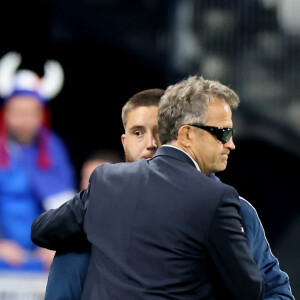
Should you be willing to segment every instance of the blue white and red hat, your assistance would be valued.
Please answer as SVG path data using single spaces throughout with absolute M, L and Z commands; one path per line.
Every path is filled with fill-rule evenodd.
M 57 61 L 51 60 L 47 61 L 44 66 L 44 75 L 42 78 L 32 71 L 23 69 L 17 70 L 21 63 L 21 54 L 14 52 L 9 52 L 0 59 L 0 96 L 6 101 L 8 100 L 17 94 L 31 94 L 41 101 L 45 103 L 55 97 L 59 93 L 62 88 L 64 80 L 64 73 L 62 67 Z
M 30 70 L 24 69 L 18 70 L 21 63 L 21 55 L 16 52 L 9 52 L 0 59 L 0 97 L 2 98 L 4 105 L 15 96 L 20 95 L 27 95 L 33 97 L 45 106 L 52 99 L 61 91 L 64 81 L 64 73 L 62 67 L 57 61 L 51 60 L 46 61 L 44 68 L 44 76 L 42 77 Z M 48 142 L 49 122 L 49 111 L 45 108 L 43 127 L 40 134 L 39 139 L 38 165 L 43 168 L 48 168 L 51 164 Z M 2 111 L 0 121 L 0 167 L 8 165 L 7 142 L 7 135 Z

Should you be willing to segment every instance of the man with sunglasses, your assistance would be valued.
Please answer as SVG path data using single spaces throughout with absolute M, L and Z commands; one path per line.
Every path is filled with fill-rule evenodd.
M 200 134 L 201 139 L 206 139 L 207 146 L 214 141 L 208 137 L 213 137 L 218 139 L 216 141 L 222 145 L 223 150 L 212 151 L 215 147 L 209 148 L 203 153 L 202 158 L 203 158 L 205 154 L 205 163 L 202 162 L 201 159 L 197 153 L 197 151 L 192 151 L 191 160 L 193 157 L 198 158 L 195 164 L 196 167 L 201 165 L 201 172 L 208 174 L 207 172 L 214 170 L 220 170 L 225 169 L 229 152 L 235 148 L 231 138 L 233 133 L 231 117 L 230 108 L 225 106 L 225 110 L 229 108 L 227 116 L 225 113 L 225 119 L 220 118 L 220 105 L 210 104 L 212 105 L 208 105 L 208 112 L 210 116 L 209 120 L 205 123 L 210 125 L 204 125 L 200 123 L 192 122 L 187 124 L 183 124 L 179 131 L 183 130 L 181 128 L 190 130 L 193 126 L 197 132 L 197 127 L 207 132 L 208 135 L 205 136 L 205 133 Z M 251 224 L 248 216 L 248 221 L 244 227 L 248 228 L 247 226 L 250 224 L 249 228 L 254 228 L 256 224 Z M 274 266 L 278 268 L 278 274 L 277 279 L 284 276 L 280 275 L 280 271 L 278 266 Z M 227 125 L 227 127 L 223 126 L 209 126 L 214 124 L 221 125 Z M 175 142 L 171 144 L 172 147 L 177 146 Z M 248 208 L 247 214 L 251 213 L 251 209 Z M 257 217 L 252 214 L 252 219 Z M 252 247 L 256 252 L 257 255 L 257 249 Z M 225 299 L 224 294 L 221 299 Z M 261 261 L 257 263 L 261 265 Z M 253 246 L 256 243 L 253 241 Z M 276 294 L 275 296 L 271 299 L 275 299 Z M 246 235 L 248 230 L 246 228 Z M 182 144 L 181 147 L 177 147 L 182 149 Z M 192 133 L 196 135 L 196 132 Z M 282 293 L 282 297 L 285 295 Z M 287 298 L 281 298 L 284 299 L 289 299 Z M 273 257 L 274 261 L 276 259 Z M 274 262 L 271 264 L 274 265 Z M 196 147 L 192 149 L 196 149 Z M 288 288 L 288 282 L 287 285 Z

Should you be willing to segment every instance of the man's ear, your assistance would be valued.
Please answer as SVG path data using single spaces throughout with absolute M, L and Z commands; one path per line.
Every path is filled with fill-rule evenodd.
M 125 147 L 126 135 L 124 134 L 121 135 L 121 141 L 124 149 L 125 151 Z
M 192 134 L 191 126 L 187 125 L 184 125 L 179 128 L 178 135 L 177 139 L 179 143 L 183 145 L 185 147 L 190 147 L 191 143 L 191 139 L 193 132 Z

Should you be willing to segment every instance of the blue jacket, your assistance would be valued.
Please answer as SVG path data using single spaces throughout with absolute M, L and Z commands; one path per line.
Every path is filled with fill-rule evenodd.
M 51 160 L 51 166 L 45 170 L 39 167 L 37 163 L 38 153 L 38 144 L 34 143 L 27 145 L 21 145 L 13 141 L 9 141 L 7 146 L 9 153 L 9 163 L 7 167 L 0 167 L 0 238 L 14 241 L 26 251 L 27 257 L 26 261 L 22 264 L 17 266 L 13 266 L 0 259 L 0 269 L 27 270 L 36 270 L 40 271 L 44 269 L 42 263 L 38 257 L 34 255 L 33 251 L 36 247 L 32 242 L 30 238 L 30 230 L 33 220 L 44 211 L 44 208 L 51 206 L 51 199 L 55 198 L 62 199 L 61 195 L 66 194 L 70 197 L 75 191 L 75 180 L 74 171 L 69 158 L 68 152 L 63 141 L 55 133 L 50 132 L 48 137 L 49 149 Z
M 269 245 L 265 236 L 265 233 L 256 211 L 251 204 L 244 199 L 240 197 L 241 204 L 240 211 L 240 215 L 242 219 L 242 223 L 244 228 L 248 246 L 253 257 L 257 264 L 265 283 L 265 293 L 264 300 L 277 300 L 294 299 L 291 292 L 288 275 L 280 270 L 278 261 L 272 253 Z

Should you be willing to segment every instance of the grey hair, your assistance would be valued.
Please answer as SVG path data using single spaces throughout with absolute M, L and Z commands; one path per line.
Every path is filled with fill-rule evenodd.
M 162 97 L 159 104 L 158 117 L 159 138 L 160 138 L 162 144 L 168 143 L 177 139 L 178 131 L 182 125 L 190 123 L 200 123 L 205 124 L 208 118 L 207 113 L 207 109 L 208 103 L 216 99 L 224 101 L 233 109 L 237 108 L 240 101 L 238 95 L 233 90 L 217 81 L 206 80 L 202 77 L 196 76 L 191 76 L 174 85 L 169 86 Z

